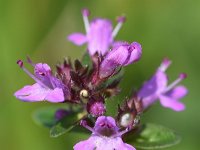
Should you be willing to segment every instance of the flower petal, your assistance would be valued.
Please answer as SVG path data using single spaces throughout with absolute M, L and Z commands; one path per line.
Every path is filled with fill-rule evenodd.
M 80 46 L 81 45 L 87 42 L 87 39 L 85 35 L 81 33 L 74 33 L 68 36 L 68 40 L 76 45 Z
M 165 107 L 170 108 L 175 111 L 183 111 L 185 109 L 185 105 L 182 103 L 170 97 L 161 95 L 159 96 L 161 104 L 161 105 Z
M 124 64 L 124 63 L 127 59 L 129 55 L 129 53 L 127 49 L 127 46 L 120 46 L 115 49 L 111 50 L 106 56 L 102 63 L 101 62 L 99 74 L 100 78 L 104 78 L 110 76 L 113 72 L 114 74 L 115 69 L 116 69 Z
M 101 19 L 100 18 L 93 20 L 90 25 L 89 31 L 87 35 L 88 41 L 88 48 L 90 55 L 93 55 L 97 52 L 103 55 L 108 51 L 113 41 L 112 34 L 112 28 L 113 30 L 112 24 L 109 20 L 105 19 Z
M 96 150 L 135 150 L 135 148 L 130 145 L 127 144 L 122 141 L 121 137 L 113 138 L 102 138 L 98 137 L 97 139 L 96 137 L 96 141 L 94 141 L 96 148 Z
M 51 76 L 51 69 L 48 64 L 42 63 L 37 63 L 34 68 L 34 73 L 37 78 L 41 80 L 41 82 L 43 82 L 46 86 L 51 87 L 52 87 L 51 83 L 49 79 Z
M 176 87 L 170 91 L 165 94 L 166 95 L 173 98 L 174 99 L 178 100 L 182 98 L 187 95 L 188 91 L 186 87 L 184 86 L 178 86 Z
M 34 83 L 36 84 L 26 86 L 16 92 L 15 91 L 15 95 L 14 93 L 15 97 L 23 101 L 33 102 L 40 101 L 44 100 L 46 96 L 49 92 L 51 90 L 44 88 L 37 83 Z
M 141 89 L 138 93 L 138 97 L 140 97 L 142 99 L 143 103 L 143 107 L 146 108 L 151 105 L 158 99 L 158 95 L 164 90 L 167 84 L 167 77 L 165 73 L 159 70 L 155 73 L 155 74 L 149 81 L 145 82 Z
M 94 138 L 92 137 L 91 136 L 88 140 L 82 141 L 81 141 L 78 143 L 73 147 L 74 149 L 75 150 L 94 150 L 95 148 Z
M 131 42 L 130 49 L 131 50 L 130 55 L 131 55 L 128 62 L 125 64 L 125 66 L 137 61 L 141 58 L 142 52 L 142 48 L 140 44 L 136 42 L 133 42 L 132 44 Z
M 65 100 L 63 90 L 60 88 L 56 88 L 53 90 L 49 91 L 49 92 L 45 98 L 45 100 L 46 100 L 53 103 L 63 102 Z

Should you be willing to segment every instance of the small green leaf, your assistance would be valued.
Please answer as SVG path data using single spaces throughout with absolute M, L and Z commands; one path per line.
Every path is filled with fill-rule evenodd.
M 50 136 L 53 137 L 57 137 L 67 132 L 68 132 L 78 125 L 80 119 L 81 119 L 80 115 L 82 116 L 84 115 L 82 115 L 78 112 L 73 112 L 62 119 L 50 129 Z
M 142 126 L 141 129 L 138 130 L 138 132 L 134 133 L 131 135 L 130 134 L 126 140 L 127 143 L 131 144 L 135 147 L 139 149 L 150 150 L 156 149 L 160 149 L 170 147 L 179 143 L 181 139 L 179 135 L 178 135 L 172 130 L 167 128 L 160 125 L 153 124 L 149 123 Z
M 33 113 L 33 119 L 36 123 L 36 124 L 50 128 L 54 125 L 55 125 L 57 121 L 56 122 L 55 116 L 55 112 L 60 108 L 58 107 L 45 107 L 41 108 L 37 110 Z
M 91 57 L 90 56 L 88 52 L 86 52 L 83 56 L 81 60 L 82 65 L 87 65 L 90 71 L 90 69 L 91 69 L 93 64 L 92 63 Z

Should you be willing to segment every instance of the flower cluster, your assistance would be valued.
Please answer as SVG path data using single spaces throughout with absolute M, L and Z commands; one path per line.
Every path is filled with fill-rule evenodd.
M 83 117 L 79 118 L 81 125 L 91 131 L 92 133 L 91 137 L 87 140 L 77 143 L 74 147 L 75 150 L 121 150 L 134 150 L 136 149 L 132 146 L 123 142 L 122 135 L 125 135 L 140 126 L 140 115 L 158 100 L 160 100 L 161 105 L 176 111 L 181 111 L 185 109 L 184 104 L 180 102 L 180 99 L 184 97 L 187 93 L 186 87 L 178 85 L 180 81 L 186 78 L 186 74 L 182 73 L 179 76 L 175 81 L 168 85 L 167 86 L 168 79 L 165 72 L 171 63 L 171 60 L 165 58 L 150 80 L 146 81 L 140 89 L 133 94 L 130 98 L 125 100 L 123 104 L 119 105 L 118 112 L 114 118 L 110 116 L 105 116 L 106 110 L 106 106 L 105 101 L 111 97 L 117 95 L 120 91 L 119 84 L 121 80 L 120 73 L 123 68 L 140 60 L 142 53 L 142 46 L 137 42 L 130 43 L 123 41 L 115 41 L 114 39 L 122 26 L 126 19 L 123 15 L 117 18 L 118 23 L 114 29 L 111 22 L 109 19 L 97 18 L 89 22 L 88 18 L 90 14 L 89 10 L 83 9 L 82 13 L 86 31 L 86 34 L 78 33 L 74 33 L 68 36 L 68 40 L 77 45 L 81 45 L 87 42 L 87 53 L 83 56 L 82 60 L 76 60 L 72 62 L 70 59 L 65 59 L 64 62 L 56 65 L 56 71 L 54 74 L 48 64 L 42 63 L 33 63 L 29 57 L 26 62 L 34 68 L 34 73 L 29 72 L 25 67 L 23 60 L 18 60 L 17 63 L 21 69 L 25 71 L 35 82 L 33 85 L 28 85 L 14 93 L 15 97 L 23 101 L 30 102 L 44 101 L 45 100 L 52 103 L 66 103 L 69 105 L 74 105 L 82 108 L 83 113 Z M 69 112 L 64 109 L 60 109 L 55 113 L 55 117 L 60 120 L 64 117 L 68 117 Z M 91 126 L 87 122 L 92 117 L 94 121 Z

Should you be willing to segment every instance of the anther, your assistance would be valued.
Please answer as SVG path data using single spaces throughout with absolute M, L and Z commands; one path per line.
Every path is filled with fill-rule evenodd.
M 83 16 L 87 16 L 87 18 L 90 14 L 90 12 L 87 8 L 83 8 L 85 9 L 82 9 L 82 14 Z
M 118 23 L 114 29 L 112 33 L 112 37 L 115 38 L 122 26 L 126 19 L 125 16 L 121 16 L 117 18 Z
M 171 62 L 168 58 L 164 58 L 159 68 L 161 71 L 165 72 L 169 66 L 170 66 Z
M 118 16 L 117 18 L 117 22 L 122 22 L 123 24 L 126 20 L 126 17 L 124 16 Z
M 22 60 L 18 60 L 17 63 L 21 69 L 22 67 L 23 69 L 23 61 Z

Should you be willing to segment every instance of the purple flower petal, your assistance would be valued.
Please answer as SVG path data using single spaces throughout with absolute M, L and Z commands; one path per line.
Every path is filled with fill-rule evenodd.
M 170 108 L 175 111 L 183 111 L 185 109 L 185 105 L 182 103 L 178 101 L 177 100 L 170 97 L 165 96 L 161 95 L 159 96 L 161 105 L 165 107 Z
M 88 140 L 82 141 L 78 143 L 74 146 L 74 150 L 95 150 L 93 149 L 98 150 L 135 150 L 135 148 L 128 144 L 125 144 L 120 137 L 114 138 L 99 137 L 94 135 L 95 136 L 90 137 Z
M 178 100 L 182 98 L 187 95 L 188 91 L 186 87 L 184 86 L 178 86 L 176 87 L 170 91 L 165 94 L 166 95 L 173 98 L 174 99 Z
M 125 64 L 125 66 L 137 61 L 141 58 L 142 52 L 142 48 L 140 44 L 136 42 L 132 42 L 134 43 L 131 43 L 130 48 L 131 52 L 130 56 L 131 55 L 128 62 Z
M 93 129 L 85 124 L 84 120 L 82 123 L 82 125 L 83 125 L 88 129 L 93 132 L 91 136 L 88 140 L 82 141 L 78 143 L 74 146 L 74 150 L 115 150 L 135 150 L 135 148 L 130 145 L 123 142 L 121 136 L 127 132 L 121 131 L 119 131 L 119 129 L 116 124 L 115 120 L 111 117 L 103 116 L 101 116 L 97 118 L 95 125 Z
M 62 102 L 64 101 L 64 95 L 62 89 L 57 88 L 53 90 L 42 87 L 40 84 L 36 83 L 35 84 L 26 86 L 19 90 L 14 94 L 18 99 L 29 102 L 34 102 L 46 100 L 50 102 L 55 102 L 53 103 Z
M 48 75 L 49 73 L 50 71 L 51 73 L 51 69 L 49 65 L 44 63 L 45 64 L 41 63 L 37 63 L 35 66 L 34 70 L 35 74 L 35 75 L 40 76 Z
M 143 103 L 143 107 L 146 108 L 151 105 L 158 99 L 158 95 L 162 92 L 163 92 L 167 85 L 167 77 L 165 73 L 159 70 L 157 70 L 157 71 L 153 77 L 143 85 L 141 89 L 138 93 L 138 97 L 140 97 L 141 98 Z
M 115 69 L 118 67 L 122 66 L 126 61 L 129 55 L 129 53 L 127 49 L 127 46 L 120 46 L 116 48 L 109 52 L 104 59 L 100 66 L 100 69 L 99 74 L 100 78 L 104 78 L 110 76 L 113 72 L 114 74 Z
M 105 127 L 101 125 L 103 124 L 108 124 L 110 128 L 111 129 L 115 132 L 116 132 L 120 129 L 117 127 L 115 120 L 111 117 L 109 116 L 102 116 L 98 117 L 98 118 L 95 124 L 94 129 L 96 131 L 101 130 L 101 129 Z
M 41 63 L 37 63 L 34 68 L 34 72 L 35 76 L 39 79 L 47 86 L 51 87 L 51 84 L 49 79 L 51 76 L 51 67 L 50 69 L 49 65 Z
M 112 34 L 112 24 L 109 20 L 105 19 L 96 19 L 91 22 L 89 30 L 87 35 L 88 41 L 88 48 L 90 55 L 94 55 L 97 51 L 98 52 L 103 55 L 108 51 L 110 46 L 113 41 Z
M 87 42 L 87 39 L 85 35 L 81 33 L 74 33 L 68 36 L 68 40 L 75 44 L 76 45 L 80 46 L 81 45 Z
M 54 103 L 63 102 L 65 100 L 63 90 L 59 88 L 55 88 L 55 89 L 50 91 L 46 96 L 45 99 L 50 102 Z
M 94 142 L 96 137 L 91 137 L 87 140 L 83 141 L 81 141 L 78 143 L 73 147 L 74 149 L 75 150 L 94 150 L 95 148 L 95 143 Z
M 24 101 L 33 102 L 42 101 L 44 100 L 46 96 L 50 91 L 49 89 L 44 88 L 37 83 L 34 83 L 36 84 L 26 86 L 16 92 L 15 93 L 14 95 L 19 99 Z

